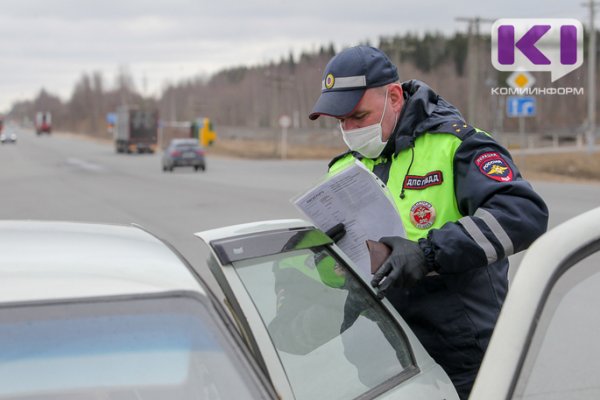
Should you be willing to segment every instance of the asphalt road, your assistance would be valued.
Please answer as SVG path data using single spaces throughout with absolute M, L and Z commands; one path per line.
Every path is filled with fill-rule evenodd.
M 290 202 L 291 198 L 316 182 L 326 171 L 327 161 L 240 160 L 208 155 L 206 172 L 194 172 L 192 168 L 177 169 L 172 173 L 162 173 L 160 155 L 134 155 L 116 154 L 111 145 L 82 138 L 57 134 L 39 137 L 28 131 L 18 131 L 18 144 L 0 146 L 0 219 L 15 219 L 63 220 L 128 224 L 137 223 L 174 245 L 192 264 L 203 265 L 207 253 L 192 233 L 211 228 L 260 220 L 303 217 Z M 546 200 L 551 210 L 551 226 L 600 205 L 600 185 L 533 182 L 534 186 Z M 518 254 L 512 260 L 516 266 L 521 258 Z
M 291 198 L 316 182 L 326 171 L 326 161 L 239 160 L 208 156 L 206 172 L 194 172 L 192 168 L 177 169 L 172 173 L 162 173 L 160 155 L 134 155 L 116 154 L 111 145 L 77 137 L 57 135 L 37 137 L 32 132 L 18 132 L 18 144 L 0 145 L 0 219 L 66 220 L 129 224 L 138 223 L 175 246 L 188 261 L 202 269 L 208 254 L 192 232 L 228 225 L 268 219 L 302 217 L 290 202 Z M 578 392 L 579 386 L 574 391 L 565 386 L 563 382 L 595 382 L 594 372 L 598 370 L 598 365 L 588 361 L 599 359 L 597 346 L 585 345 L 576 353 L 569 343 L 593 343 L 598 329 L 597 321 L 587 318 L 585 304 L 598 304 L 596 286 L 590 284 L 575 294 L 566 304 L 555 329 L 547 337 L 549 351 L 544 353 L 531 381 L 531 393 L 542 394 L 544 398 L 563 398 L 565 390 L 581 394 L 571 398 L 586 398 L 587 392 Z M 576 215 L 600 205 L 600 183 L 591 185 L 543 182 L 532 183 L 549 205 L 551 217 L 549 225 L 554 226 Z M 585 357 L 588 362 L 587 375 L 576 368 Z M 521 255 L 512 256 L 513 272 L 520 261 Z M 210 286 L 215 283 L 206 269 L 204 275 Z M 570 368 L 553 368 L 556 364 Z M 565 354 L 573 355 L 566 360 Z M 36 251 L 34 242 L 31 251 Z

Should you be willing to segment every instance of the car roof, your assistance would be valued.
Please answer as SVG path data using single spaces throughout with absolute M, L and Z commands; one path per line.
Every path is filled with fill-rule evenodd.
M 281 230 L 300 229 L 314 226 L 306 221 L 299 219 L 282 219 L 278 220 L 269 220 L 235 225 L 198 232 L 194 234 L 208 244 L 213 241 L 237 236 L 254 234 L 272 231 Z
M 180 258 L 162 241 L 140 228 L 135 226 L 47 221 L 0 221 L 0 302 L 12 302 L 105 296 L 145 294 L 169 291 L 194 291 L 206 296 L 205 291 Z

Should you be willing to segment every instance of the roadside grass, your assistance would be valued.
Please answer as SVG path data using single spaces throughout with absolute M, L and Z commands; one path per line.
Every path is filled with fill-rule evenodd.
M 547 154 L 543 155 L 518 155 L 514 156 L 514 160 L 525 178 L 533 180 L 571 181 L 584 182 L 593 182 L 600 183 L 600 152 L 590 154 L 586 152 L 579 152 L 577 153 Z
M 512 155 L 524 178 L 531 180 L 595 183 L 600 183 L 600 151 L 589 155 L 586 151 L 574 153 L 524 155 Z M 226 139 L 220 138 L 211 146 L 207 149 L 207 153 L 226 157 L 256 159 L 281 159 L 279 144 L 269 141 L 234 139 Z M 291 143 L 287 146 L 286 159 L 322 159 L 325 164 L 334 157 L 346 151 L 346 146 L 333 147 L 314 145 L 302 145 Z M 62 132 L 59 134 L 90 140 L 96 140 L 100 142 L 113 142 L 107 138 L 98 138 L 85 135 L 78 135 Z
M 277 159 L 281 158 L 281 151 L 279 142 L 276 143 L 269 141 L 236 139 L 218 139 L 214 144 L 207 149 L 208 154 L 215 154 L 223 156 L 228 156 L 253 159 Z M 286 159 L 319 159 L 328 160 L 346 151 L 346 147 L 329 147 L 310 145 L 288 144 L 286 150 Z
M 513 157 L 522 174 L 526 179 L 535 180 L 581 182 L 600 182 L 600 152 L 589 154 L 585 152 L 575 153 L 547 154 L 539 155 L 514 155 Z M 209 154 L 254 159 L 274 159 L 281 158 L 279 143 L 264 141 L 233 139 L 219 139 L 215 144 L 207 149 Z M 289 144 L 286 153 L 286 159 L 322 159 L 326 162 L 347 149 L 342 146 L 333 148 L 329 147 Z

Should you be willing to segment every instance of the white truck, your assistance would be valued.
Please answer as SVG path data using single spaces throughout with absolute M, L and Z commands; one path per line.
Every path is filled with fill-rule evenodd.
M 153 153 L 156 151 L 158 135 L 158 111 L 154 110 L 144 110 L 132 107 L 128 107 L 122 106 L 117 111 L 116 125 L 114 131 L 115 148 L 117 153 L 131 153 L 135 152 L 140 153 Z

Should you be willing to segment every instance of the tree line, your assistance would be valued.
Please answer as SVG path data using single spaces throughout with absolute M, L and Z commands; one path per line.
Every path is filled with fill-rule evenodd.
M 124 67 L 120 70 L 114 85 L 107 87 L 100 72 L 84 73 L 76 84 L 69 99 L 65 101 L 43 89 L 34 99 L 14 103 L 8 115 L 17 120 L 32 120 L 36 111 L 51 111 L 56 129 L 102 136 L 107 136 L 106 114 L 115 111 L 119 105 L 131 105 L 148 108 L 158 108 L 161 119 L 169 121 L 191 121 L 201 116 L 210 117 L 217 126 L 247 127 L 254 129 L 277 127 L 280 116 L 285 114 L 291 117 L 294 128 L 310 130 L 334 127 L 333 121 L 323 118 L 310 122 L 307 117 L 320 92 L 323 68 L 337 50 L 332 43 L 311 52 L 306 51 L 295 57 L 292 53 L 276 61 L 256 66 L 238 66 L 224 69 L 207 78 L 200 77 L 180 81 L 166 87 L 158 98 L 143 96 L 134 83 L 134 79 Z M 387 53 L 399 68 L 401 80 L 416 79 L 423 80 L 442 96 L 458 107 L 473 125 L 492 131 L 518 131 L 518 122 L 505 116 L 505 97 L 490 94 L 493 87 L 505 87 L 508 74 L 496 71 L 490 62 L 491 50 L 489 35 L 475 38 L 459 33 L 449 36 L 439 33 L 407 34 L 379 37 L 377 46 Z M 548 132 L 578 130 L 585 123 L 587 95 L 541 96 L 538 100 L 538 114 L 527 121 L 527 131 Z M 587 88 L 587 65 L 583 66 L 552 84 L 548 73 L 534 73 L 537 86 L 547 87 L 560 86 Z M 475 90 L 475 104 L 469 104 L 469 90 Z M 469 109 L 473 115 L 465 115 Z

